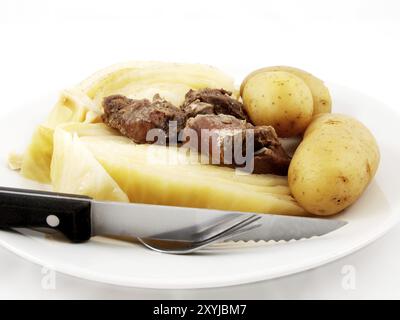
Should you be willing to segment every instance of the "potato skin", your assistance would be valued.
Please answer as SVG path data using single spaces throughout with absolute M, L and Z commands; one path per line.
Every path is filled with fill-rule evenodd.
M 375 139 L 369 130 L 359 121 L 351 117 L 339 114 L 321 114 L 314 117 L 312 122 L 305 132 L 303 140 L 295 152 L 289 168 L 288 179 L 290 189 L 294 197 L 305 210 L 316 215 L 330 215 L 338 213 L 352 204 L 359 198 L 374 176 L 378 168 L 380 157 L 379 149 Z
M 303 70 L 297 68 L 286 66 L 274 66 L 270 67 L 267 67 L 256 70 L 248 75 L 243 81 L 240 90 L 241 94 L 245 85 L 248 80 L 249 79 L 256 74 L 263 72 L 274 71 L 285 71 L 293 74 L 301 78 L 306 84 L 309 88 L 312 94 L 313 98 L 314 110 L 313 114 L 316 115 L 322 113 L 330 113 L 331 111 L 332 100 L 328 89 L 322 80 L 307 72 Z
M 303 80 L 296 76 L 290 73 L 282 71 L 270 71 L 257 73 L 249 79 L 243 89 L 242 96 L 244 107 L 252 122 L 257 125 L 269 125 L 273 126 L 280 137 L 292 137 L 303 133 L 311 121 L 313 112 L 313 102 L 310 90 Z

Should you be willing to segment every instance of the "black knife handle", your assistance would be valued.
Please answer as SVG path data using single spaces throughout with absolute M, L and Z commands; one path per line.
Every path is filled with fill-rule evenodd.
M 57 229 L 63 233 L 67 238 L 74 242 L 80 242 L 88 240 L 91 236 L 91 201 L 90 197 L 51 192 L 31 190 L 12 188 L 0 187 L 0 228 L 19 227 L 45 227 Z

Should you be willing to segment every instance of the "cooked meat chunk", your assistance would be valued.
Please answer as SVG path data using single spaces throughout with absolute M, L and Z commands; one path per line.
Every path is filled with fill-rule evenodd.
M 185 146 L 198 151 L 208 156 L 211 163 L 239 167 L 252 170 L 253 173 L 272 173 L 282 175 L 286 175 L 290 162 L 290 158 L 286 153 L 279 141 L 274 129 L 269 126 L 263 126 L 255 127 L 244 120 L 241 120 L 229 115 L 223 115 L 197 115 L 196 117 L 188 119 L 186 126 L 182 133 L 187 138 Z
M 247 116 L 244 111 L 242 103 L 231 97 L 232 93 L 223 89 L 214 89 L 206 88 L 194 91 L 196 90 L 191 90 L 186 93 L 184 102 L 181 108 L 187 113 L 188 117 L 193 117 L 199 114 L 225 114 L 234 116 L 239 119 L 248 120 Z
M 234 164 L 234 159 L 232 157 L 235 151 L 242 155 L 243 153 L 241 148 L 245 142 L 245 137 L 240 136 L 249 125 L 245 120 L 241 120 L 229 115 L 219 114 L 221 115 L 198 115 L 195 117 L 187 120 L 185 129 L 183 131 L 183 139 L 186 143 L 185 146 L 202 153 L 208 156 L 212 164 L 221 164 L 230 165 Z
M 185 123 L 185 115 L 183 111 L 162 98 L 158 95 L 154 96 L 152 101 L 146 99 L 134 100 L 121 95 L 113 95 L 105 98 L 103 102 L 104 113 L 102 117 L 103 122 L 113 128 L 119 130 L 121 134 L 128 137 L 137 143 L 151 143 L 156 141 L 147 141 L 146 136 L 150 129 L 160 129 L 168 135 L 170 127 L 170 121 L 176 121 L 176 133 L 170 132 L 170 134 L 175 134 L 183 128 Z
M 286 175 L 290 162 L 290 158 L 282 147 L 273 127 L 267 126 L 254 126 L 247 121 L 240 102 L 230 97 L 231 93 L 221 89 L 204 89 L 196 91 L 191 90 L 187 93 L 185 102 L 181 109 L 161 98 L 157 93 L 151 101 L 147 99 L 136 100 L 120 95 L 116 95 L 105 98 L 103 102 L 104 113 L 101 119 L 109 126 L 116 129 L 137 143 L 151 143 L 160 141 L 152 141 L 148 135 L 149 131 L 153 129 L 160 130 L 153 136 L 159 137 L 162 133 L 165 142 L 170 144 L 177 140 L 175 134 L 181 134 L 180 140 L 188 147 L 206 155 L 209 159 L 210 163 L 242 168 L 247 171 L 254 173 L 270 173 L 282 175 Z M 176 121 L 173 127 L 171 121 Z
M 291 158 L 282 146 L 274 129 L 272 126 L 256 126 L 254 129 L 254 138 L 255 152 L 253 156 L 253 161 L 254 173 L 271 173 L 279 175 L 287 175 L 291 159 Z
M 230 115 L 221 114 L 217 115 L 211 114 L 213 115 L 197 115 L 196 117 L 188 119 L 186 123 L 186 128 L 191 128 L 197 130 L 203 129 L 212 130 L 225 130 L 228 132 L 232 130 L 238 130 L 250 128 L 254 126 L 244 120 L 242 120 Z
M 186 115 L 187 119 L 194 117 L 197 115 L 202 114 L 214 114 L 214 106 L 211 104 L 203 102 L 197 100 L 184 107 L 184 111 Z

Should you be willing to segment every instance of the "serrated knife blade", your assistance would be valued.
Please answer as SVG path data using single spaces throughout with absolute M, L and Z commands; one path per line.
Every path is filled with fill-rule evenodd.
M 254 213 L 249 213 L 204 209 L 179 207 L 141 204 L 92 201 L 92 235 L 108 235 L 147 238 L 167 240 L 172 239 L 169 235 L 173 235 L 173 239 L 185 241 L 193 234 L 200 231 L 203 226 L 217 223 L 233 216 L 242 217 L 246 215 L 254 215 Z M 287 241 L 324 235 L 344 226 L 347 222 L 339 220 L 290 216 L 267 214 L 257 214 L 260 218 L 257 222 L 257 228 L 236 235 L 228 240 L 239 241 L 262 240 Z
M 286 241 L 306 239 L 325 235 L 338 229 L 346 225 L 347 221 L 339 220 L 315 218 L 299 217 L 276 215 L 266 214 L 262 214 L 261 219 L 257 221 L 258 227 L 246 232 L 241 233 L 228 239 L 227 241 L 277 241 Z

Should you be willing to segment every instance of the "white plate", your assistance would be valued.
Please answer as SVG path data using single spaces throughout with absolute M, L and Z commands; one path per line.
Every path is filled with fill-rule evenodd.
M 382 158 L 379 171 L 374 181 L 359 201 L 339 217 L 348 221 L 348 225 L 337 231 L 322 237 L 290 243 L 269 243 L 225 244 L 199 254 L 182 256 L 160 254 L 148 250 L 139 245 L 100 238 L 94 239 L 84 244 L 70 244 L 24 228 L 21 233 L 0 231 L 0 244 L 19 255 L 29 260 L 67 274 L 92 280 L 119 285 L 152 288 L 200 288 L 233 285 L 275 278 L 312 268 L 339 258 L 361 248 L 381 236 L 399 221 L 400 215 L 400 198 L 398 194 L 400 187 L 400 153 L 398 139 L 400 135 L 400 119 L 393 111 L 374 99 L 346 88 L 331 85 L 335 111 L 355 116 L 366 124 L 376 136 L 381 149 Z M 18 174 L 7 169 L 6 162 L 7 155 L 10 151 L 21 149 L 28 139 L 35 124 L 43 118 L 55 100 L 56 95 L 35 101 L 28 101 L 18 109 L 3 114 L 0 118 L 0 134 L 2 142 L 0 148 L 1 165 L 0 169 L 1 185 L 34 188 L 43 187 L 20 177 Z

